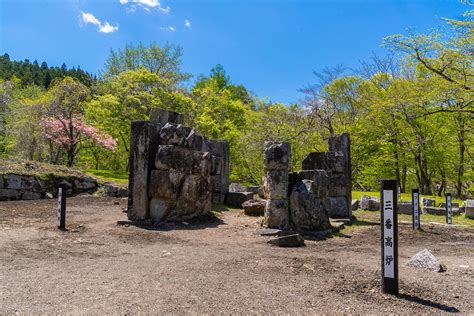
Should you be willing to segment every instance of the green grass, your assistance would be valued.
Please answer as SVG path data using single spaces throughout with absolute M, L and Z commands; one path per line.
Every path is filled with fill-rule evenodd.
M 358 211 L 353 211 L 353 215 L 360 221 L 379 222 L 380 218 L 380 211 L 370 211 L 356 210 Z M 446 217 L 443 215 L 420 214 L 421 226 L 426 225 L 430 222 L 433 222 L 445 224 L 446 222 Z M 474 227 L 474 219 L 469 219 L 463 214 L 459 215 L 452 216 L 453 224 L 466 225 Z M 398 214 L 398 220 L 412 222 L 412 216 L 404 214 Z
M 92 175 L 101 180 L 105 181 L 114 182 L 120 184 L 128 184 L 128 172 L 124 171 L 103 170 L 89 169 L 84 171 L 85 172 Z
M 46 180 L 55 177 L 69 178 L 72 177 L 82 178 L 88 176 L 81 171 L 77 169 L 59 165 L 55 165 L 47 163 L 26 160 L 12 159 L 8 159 L 0 158 L 0 175 L 5 174 L 14 174 L 21 175 L 34 176 L 40 179 Z
M 352 191 L 352 199 L 356 199 L 361 200 L 362 195 L 367 195 L 376 197 L 380 200 L 380 192 L 372 192 L 356 191 Z M 420 195 L 420 204 L 421 202 L 421 198 L 424 197 L 432 198 L 436 200 L 436 206 L 440 203 L 445 203 L 445 198 L 443 195 L 442 197 L 431 195 L 432 196 L 426 195 Z M 402 202 L 411 202 L 411 192 L 409 193 L 401 193 L 401 198 Z M 454 203 L 459 203 L 459 205 L 462 205 L 462 200 L 453 198 L 452 201 Z

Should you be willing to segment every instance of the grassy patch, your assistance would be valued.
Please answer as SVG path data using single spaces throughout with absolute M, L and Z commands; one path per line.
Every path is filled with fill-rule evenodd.
M 85 172 L 94 176 L 101 180 L 110 182 L 114 182 L 122 184 L 128 184 L 128 172 L 124 171 L 105 170 L 87 169 L 89 170 L 85 170 Z
M 46 180 L 55 177 L 61 177 L 65 178 L 74 177 L 83 178 L 88 176 L 81 171 L 77 169 L 64 166 L 45 163 L 33 161 L 24 160 L 8 159 L 4 159 L 0 158 L 0 174 L 12 174 L 34 176 L 38 178 Z
M 380 211 L 369 211 L 357 210 L 352 213 L 357 217 L 359 221 L 368 221 L 378 223 L 380 220 Z M 428 224 L 430 222 L 442 223 L 445 224 L 446 222 L 446 217 L 442 215 L 421 214 L 420 217 L 421 222 L 421 226 Z M 462 225 L 466 225 L 474 227 L 474 220 L 468 218 L 463 214 L 459 215 L 455 215 L 452 219 L 454 224 Z M 412 222 L 412 216 L 404 214 L 398 214 L 398 221 L 407 221 Z
M 356 199 L 361 200 L 362 195 L 367 195 L 376 197 L 380 199 L 380 192 L 372 192 L 356 191 L 352 191 L 352 199 Z M 431 198 L 436 200 L 436 206 L 440 203 L 445 203 L 445 198 L 443 195 L 442 197 L 431 195 L 432 196 L 426 195 L 420 195 L 420 202 L 421 204 L 421 199 L 422 197 L 426 197 Z M 411 202 L 411 192 L 409 193 L 401 193 L 401 201 L 404 202 Z M 454 203 L 459 203 L 459 205 L 462 205 L 463 200 L 457 199 L 452 199 L 453 204 Z

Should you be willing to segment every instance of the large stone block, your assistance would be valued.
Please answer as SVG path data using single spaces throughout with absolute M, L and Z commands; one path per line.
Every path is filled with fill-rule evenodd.
M 41 193 L 39 192 L 29 191 L 27 191 L 23 193 L 21 197 L 22 200 L 34 200 L 41 199 Z
M 149 197 L 152 197 L 168 199 L 177 199 L 181 194 L 184 181 L 186 176 L 184 173 L 174 170 L 152 170 L 150 177 L 150 182 L 148 192 Z
M 149 177 L 153 164 L 153 160 L 155 156 L 159 130 L 159 125 L 144 121 L 133 121 L 131 128 L 130 157 L 129 186 L 129 192 L 130 192 L 127 211 L 128 218 L 132 220 L 142 220 L 148 217 L 149 204 L 148 193 Z
M 328 193 L 329 179 L 327 172 L 324 170 L 302 170 L 299 174 L 299 181 L 308 180 L 312 180 L 312 186 L 311 190 L 312 194 L 319 198 L 325 198 Z M 296 184 L 296 183 L 292 185 L 294 186 Z
M 213 155 L 211 157 L 211 175 L 219 175 L 219 177 L 222 173 L 223 165 L 223 158 Z
M 200 175 L 187 175 L 184 180 L 182 187 L 182 191 L 180 195 L 181 199 L 192 201 L 196 201 L 202 199 L 211 199 L 211 188 L 210 177 L 204 177 Z
M 288 179 L 288 170 L 267 170 L 265 176 L 264 187 L 265 197 L 268 199 L 287 199 L 288 197 L 289 180 Z
M 186 148 L 173 145 L 159 145 L 156 155 L 155 166 L 158 170 L 175 170 L 187 174 L 199 174 L 203 176 L 207 176 L 210 175 L 212 165 L 211 160 L 211 154 L 208 152 L 199 152 Z
M 328 168 L 327 169 L 326 153 L 324 152 L 314 152 L 310 153 L 303 159 L 302 164 L 302 170 L 314 170 L 318 169 L 327 170 Z
M 159 145 L 169 145 L 186 146 L 186 139 L 191 132 L 191 128 L 176 124 L 170 123 L 166 123 L 161 129 L 159 135 Z
M 185 146 L 197 151 L 203 151 L 201 152 L 209 151 L 209 147 L 207 139 L 203 136 L 198 133 L 195 129 L 192 129 L 188 135 L 185 140 Z
M 250 200 L 243 203 L 244 212 L 246 215 L 253 216 L 263 216 L 265 211 L 266 201 L 264 200 Z
M 264 225 L 271 228 L 285 229 L 289 227 L 290 216 L 289 211 L 289 207 L 288 198 L 283 200 L 267 200 L 265 211 Z
M 328 211 L 329 217 L 334 218 L 350 218 L 351 215 L 350 208 L 345 197 L 328 197 L 326 201 L 326 206 Z
M 254 195 L 252 192 L 226 192 L 225 197 L 224 204 L 231 207 L 236 208 L 242 208 L 243 203 L 246 201 L 252 200 Z
M 403 214 L 412 215 L 413 211 L 413 205 L 411 202 L 407 202 L 403 203 L 400 202 L 397 204 L 398 208 L 398 212 L 399 214 Z
M 207 144 L 210 153 L 214 156 L 221 158 L 220 169 L 221 180 L 220 183 L 221 187 L 219 189 L 215 189 L 216 192 L 222 192 L 223 195 L 228 192 L 229 183 L 230 167 L 230 153 L 229 142 L 222 140 L 209 140 Z
M 421 204 L 423 208 L 427 207 L 431 207 L 433 206 L 434 208 L 435 204 L 435 199 L 423 197 L 421 199 Z
M 17 200 L 19 200 L 21 197 L 21 191 L 14 189 L 0 189 L 0 201 Z
M 229 186 L 228 192 L 246 192 L 246 187 L 241 185 L 240 183 L 231 183 Z
M 158 124 L 163 126 L 164 125 L 169 122 L 171 123 L 178 124 L 183 124 L 184 119 L 183 115 L 176 112 L 166 110 L 158 108 L 155 108 L 150 111 L 150 121 L 153 123 Z
M 290 170 L 291 155 L 289 143 L 283 142 L 265 142 L 264 147 L 265 145 L 264 158 L 264 168 L 267 170 L 286 170 L 286 171 Z
M 292 222 L 296 229 L 301 230 L 307 230 L 311 231 L 318 230 L 325 230 L 330 228 L 329 216 L 323 198 L 318 197 L 314 192 L 313 189 L 318 187 L 310 180 L 301 180 L 293 188 L 290 197 L 290 211 Z
M 151 219 L 158 220 L 165 220 L 168 216 L 171 212 L 172 213 L 176 206 L 176 202 L 174 201 L 161 198 L 152 198 L 150 202 L 150 207 L 149 216 Z
M 467 200 L 466 199 L 464 208 L 465 214 L 465 216 L 469 218 L 474 219 L 474 200 Z
M 8 174 L 7 177 L 7 187 L 10 189 L 24 189 L 28 190 L 39 189 L 39 185 L 37 180 L 33 177 L 31 176 L 27 176 L 12 174 Z

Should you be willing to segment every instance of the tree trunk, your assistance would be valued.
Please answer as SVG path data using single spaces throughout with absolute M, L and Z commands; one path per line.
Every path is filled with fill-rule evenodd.
M 459 160 L 457 168 L 456 196 L 458 197 L 462 197 L 462 184 L 464 174 L 464 170 L 465 150 L 466 150 L 465 145 L 465 137 L 464 118 L 462 114 L 460 113 L 457 118 L 459 125 L 458 135 L 459 151 Z

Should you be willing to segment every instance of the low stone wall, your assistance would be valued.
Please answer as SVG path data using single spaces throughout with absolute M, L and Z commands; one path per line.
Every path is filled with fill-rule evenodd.
M 70 177 L 52 176 L 45 178 L 30 175 L 4 174 L 0 176 L 0 201 L 17 200 L 30 200 L 47 198 L 51 198 L 57 195 L 57 189 L 59 185 L 64 184 L 68 189 L 68 195 L 74 195 L 82 193 L 92 193 L 96 191 L 98 187 L 96 179 L 88 177 L 81 178 L 79 177 Z

